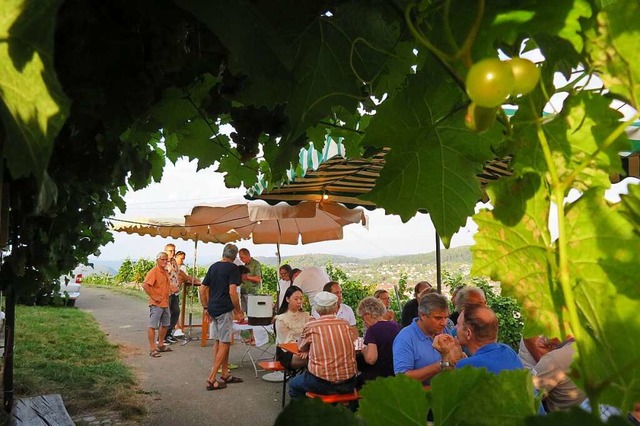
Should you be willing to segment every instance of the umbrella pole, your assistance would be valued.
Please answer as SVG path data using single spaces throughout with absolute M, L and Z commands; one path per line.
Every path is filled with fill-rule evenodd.
M 438 232 L 436 231 L 435 237 L 436 241 L 436 256 L 437 278 L 437 288 L 438 294 L 442 292 L 441 286 L 442 287 L 441 261 L 440 244 L 440 240 Z
M 276 281 L 276 312 L 277 312 L 279 308 L 280 298 L 280 283 L 279 272 L 281 264 L 280 242 L 279 240 L 276 244 L 276 250 L 277 260 Z
M 187 290 L 188 284 L 185 283 L 183 287 L 182 301 L 181 310 L 181 328 L 184 333 L 185 321 L 186 304 L 187 294 Z M 191 285 L 194 285 L 195 281 L 194 279 L 197 269 L 197 250 L 198 240 L 196 235 L 194 251 L 194 268 L 193 266 L 194 275 L 191 279 Z
M 281 259 L 280 246 L 280 242 L 277 242 L 276 244 L 277 250 L 276 254 L 277 256 L 278 269 L 281 265 Z

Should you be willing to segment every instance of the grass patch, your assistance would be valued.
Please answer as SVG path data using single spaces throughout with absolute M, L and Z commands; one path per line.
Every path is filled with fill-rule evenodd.
M 132 370 L 120 361 L 118 346 L 110 344 L 92 316 L 80 310 L 56 307 L 24 306 L 16 307 L 16 326 L 14 376 L 15 398 L 54 393 L 60 393 L 71 416 L 93 411 L 108 410 L 120 412 L 123 418 L 132 418 L 143 415 L 145 411 L 136 394 L 136 381 Z

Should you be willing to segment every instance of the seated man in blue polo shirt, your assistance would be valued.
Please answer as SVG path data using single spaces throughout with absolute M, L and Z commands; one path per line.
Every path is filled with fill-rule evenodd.
M 456 368 L 461 368 L 468 365 L 476 367 L 483 367 L 496 375 L 501 371 L 506 370 L 523 369 L 523 365 L 515 351 L 503 343 L 497 343 L 498 329 L 498 321 L 496 315 L 491 309 L 481 305 L 468 305 L 462 311 L 458 319 L 457 330 L 457 338 L 460 344 L 466 347 L 471 356 L 457 361 Z
M 402 329 L 393 342 L 393 348 L 394 370 L 395 374 L 404 374 L 420 381 L 425 385 L 429 385 L 431 378 L 444 369 L 449 368 L 457 359 L 443 359 L 440 353 L 433 346 L 434 338 L 443 332 L 449 315 L 449 309 L 447 300 L 443 295 L 436 293 L 425 294 L 420 300 L 418 307 L 418 317 L 414 319 L 410 325 Z

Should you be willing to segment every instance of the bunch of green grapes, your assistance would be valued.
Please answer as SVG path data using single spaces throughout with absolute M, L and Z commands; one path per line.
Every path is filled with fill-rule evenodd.
M 532 91 L 538 83 L 540 76 L 540 71 L 533 62 L 523 58 L 515 58 L 505 61 L 495 58 L 490 58 L 479 61 L 471 67 L 466 79 L 466 87 L 467 93 L 472 101 L 468 108 L 465 120 L 467 127 L 476 132 L 482 132 L 490 128 L 496 120 L 496 111 L 510 96 L 525 95 Z

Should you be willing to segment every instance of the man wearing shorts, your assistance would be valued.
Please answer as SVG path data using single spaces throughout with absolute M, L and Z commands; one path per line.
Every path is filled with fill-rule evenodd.
M 171 288 L 169 276 L 165 268 L 169 258 L 165 252 L 159 252 L 156 257 L 156 266 L 149 271 L 146 276 L 143 285 L 143 289 L 149 297 L 150 319 L 148 331 L 148 336 L 150 347 L 150 356 L 155 357 L 160 357 L 160 352 L 167 352 L 172 351 L 170 347 L 165 346 L 164 341 L 170 321 L 169 300 L 169 296 L 171 292 L 176 290 L 176 288 Z M 156 347 L 156 332 L 159 328 L 158 339 L 159 344 Z
M 234 262 L 238 253 L 238 248 L 233 244 L 227 244 L 224 248 L 221 260 L 211 265 L 200 287 L 200 296 L 205 313 L 213 327 L 212 337 L 214 341 L 213 354 L 213 365 L 206 386 L 206 390 L 217 390 L 225 388 L 228 383 L 240 383 L 244 380 L 231 375 L 228 366 L 229 350 L 231 342 L 233 319 L 243 319 L 244 315 L 240 307 L 237 289 L 241 282 L 241 277 L 238 267 Z M 219 369 L 221 369 L 221 376 L 216 380 L 216 376 Z

